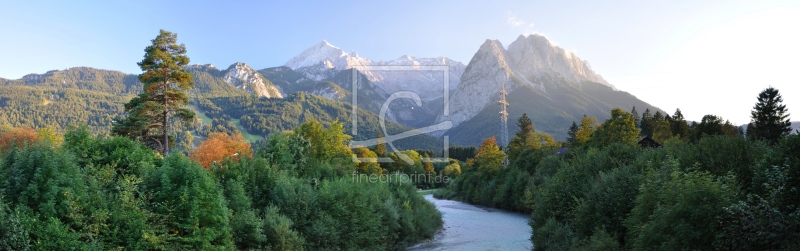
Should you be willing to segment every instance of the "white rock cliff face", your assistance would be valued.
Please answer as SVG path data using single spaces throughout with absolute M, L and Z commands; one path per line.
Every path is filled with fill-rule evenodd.
M 554 74 L 566 78 L 571 81 L 579 84 L 584 81 L 600 83 L 614 88 L 599 75 L 594 72 L 586 61 L 581 60 L 574 54 L 554 45 L 542 35 L 535 34 L 527 37 L 523 36 L 519 36 L 516 40 L 509 45 L 506 52 L 509 57 L 509 62 L 515 74 L 519 76 L 540 76 L 543 74 Z
M 399 91 L 411 91 L 417 93 L 424 100 L 431 100 L 442 97 L 446 87 L 450 92 L 457 87 L 465 68 L 463 64 L 445 57 L 431 58 L 418 58 L 410 56 L 403 56 L 395 60 L 383 61 L 375 61 L 361 57 L 355 52 L 347 53 L 324 40 L 306 50 L 302 53 L 288 61 L 285 65 L 311 79 L 319 81 L 333 76 L 340 71 L 354 68 L 363 74 L 378 87 L 381 88 L 381 92 L 390 94 Z M 443 83 L 444 77 L 444 72 L 427 70 L 421 70 L 420 66 L 448 66 L 449 81 L 447 84 Z M 383 66 L 403 66 L 398 68 L 392 67 L 381 69 L 376 69 Z
M 224 79 L 226 82 L 246 91 L 251 94 L 254 94 L 260 97 L 277 98 L 281 98 L 283 97 L 278 89 L 273 85 L 265 80 L 265 78 L 259 73 L 244 63 L 238 62 L 229 67 L 224 74 Z
M 450 116 L 438 116 L 437 121 L 451 121 L 455 126 L 475 116 L 487 105 L 495 105 L 499 97 L 498 92 L 504 82 L 507 93 L 511 92 L 521 84 L 528 85 L 538 89 L 545 93 L 544 85 L 535 80 L 544 77 L 564 78 L 575 84 L 579 85 L 585 81 L 599 83 L 613 87 L 591 69 L 587 62 L 583 61 L 572 53 L 554 45 L 541 35 L 534 34 L 526 37 L 522 36 L 510 44 L 507 51 L 498 40 L 487 40 L 475 54 L 466 68 L 461 78 L 459 86 L 450 96 Z
M 339 100 L 345 97 L 346 93 L 344 91 L 339 88 L 332 86 L 326 86 L 324 87 L 315 89 L 310 93 L 312 94 L 320 96 L 326 98 L 335 100 Z
M 215 66 L 211 64 L 192 64 L 194 65 L 189 65 L 185 66 L 185 69 L 200 71 L 212 72 L 213 71 L 218 71 L 219 69 Z
M 512 71 L 506 61 L 506 52 L 501 43 L 496 40 L 487 40 L 480 48 L 473 57 L 462 76 L 460 85 L 451 95 L 449 101 L 449 107 L 450 111 L 449 116 L 440 115 L 437 119 L 438 122 L 449 120 L 456 125 L 473 117 L 479 112 L 489 103 L 496 100 L 499 91 L 503 82 L 507 91 L 511 91 L 517 86 L 510 80 L 513 75 Z

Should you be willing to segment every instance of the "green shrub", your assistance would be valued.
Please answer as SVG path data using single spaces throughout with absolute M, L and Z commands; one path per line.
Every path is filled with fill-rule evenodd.
M 32 243 L 29 235 L 29 231 L 25 224 L 25 215 L 16 210 L 11 210 L 3 200 L 2 196 L 0 196 L 0 250 L 30 250 Z
M 572 250 L 582 251 L 584 250 L 588 251 L 599 250 L 606 251 L 621 250 L 620 245 L 615 238 L 610 235 L 605 231 L 601 229 L 596 229 L 590 238 L 575 242 Z
M 587 192 L 583 200 L 577 205 L 575 219 L 576 230 L 583 236 L 594 236 L 598 234 L 595 230 L 600 229 L 603 235 L 608 236 L 618 245 L 625 245 L 625 236 L 627 231 L 624 222 L 628 215 L 635 205 L 635 199 L 639 192 L 641 172 L 637 167 L 631 166 L 627 166 L 612 170 L 607 173 L 601 173 L 593 182 L 592 188 Z
M 163 238 L 163 242 L 157 244 L 166 246 L 156 248 L 199 249 L 205 250 L 214 249 L 230 249 L 234 245 L 231 241 L 231 230 L 229 224 L 229 214 L 223 194 L 220 188 L 205 169 L 181 155 L 173 154 L 164 160 L 164 165 L 146 176 L 143 184 L 147 193 L 150 197 L 151 211 L 163 217 L 160 222 L 156 222 L 163 228 L 155 230 L 155 238 Z
M 572 227 L 553 218 L 549 218 L 546 220 L 542 220 L 542 222 L 538 222 L 532 218 L 530 224 L 534 229 L 533 239 L 535 250 L 552 251 L 571 250 L 573 243 L 576 239 L 575 234 L 572 230 Z
M 735 187 L 731 177 L 716 177 L 706 172 L 698 171 L 683 172 L 678 170 L 676 160 L 664 162 L 665 167 L 660 170 L 652 170 L 646 175 L 634 208 L 627 223 L 634 250 L 650 250 L 654 249 L 669 250 L 683 249 L 696 250 L 710 250 L 714 248 L 713 244 L 723 227 L 721 221 L 724 214 L 724 207 L 732 203 L 738 191 Z
M 304 250 L 305 241 L 301 235 L 301 234 L 292 229 L 293 225 L 292 221 L 288 218 L 280 214 L 278 208 L 271 206 L 266 209 L 264 227 L 266 233 L 266 237 L 269 242 L 268 247 L 272 250 L 284 250 L 299 251 Z
M 71 156 L 54 150 L 46 145 L 36 144 L 27 147 L 10 151 L 0 164 L 0 177 L 7 177 L 0 180 L 0 191 L 4 191 L 4 198 L 11 204 L 34 213 L 43 219 L 50 217 L 62 220 L 67 224 L 77 228 L 80 224 L 80 212 L 84 207 L 86 196 L 86 184 L 82 173 L 73 160 Z

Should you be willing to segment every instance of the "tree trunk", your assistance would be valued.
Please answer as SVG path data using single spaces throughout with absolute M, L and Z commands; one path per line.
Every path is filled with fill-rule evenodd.
M 169 149 L 168 140 L 168 105 L 168 101 L 166 93 L 168 89 L 168 82 L 165 74 L 164 80 L 163 93 L 164 102 L 163 121 L 162 127 L 163 137 L 163 146 L 162 144 L 163 150 L 162 154 L 165 158 L 166 157 Z

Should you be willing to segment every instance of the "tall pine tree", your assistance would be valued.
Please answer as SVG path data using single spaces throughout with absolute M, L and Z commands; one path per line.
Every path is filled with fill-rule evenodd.
M 573 145 L 575 141 L 577 132 L 579 128 L 575 121 L 573 121 L 568 131 L 568 137 L 566 140 L 568 144 Z
M 641 135 L 646 136 L 644 135 L 648 136 L 652 135 L 653 131 L 654 124 L 654 117 L 648 107 L 642 115 L 639 128 L 641 129 Z
M 758 96 L 757 101 L 751 113 L 752 132 L 748 130 L 748 135 L 757 139 L 764 139 L 774 143 L 780 138 L 787 135 L 791 132 L 791 124 L 788 111 L 778 90 L 772 87 L 769 87 L 761 92 Z
M 118 119 L 112 129 L 112 133 L 132 138 L 144 142 L 165 155 L 169 152 L 171 142 L 169 134 L 170 117 L 174 117 L 184 122 L 190 122 L 196 115 L 190 110 L 185 108 L 189 100 L 185 92 L 194 85 L 193 76 L 183 68 L 189 63 L 189 59 L 186 55 L 186 49 L 183 44 L 177 45 L 177 34 L 172 33 L 161 29 L 159 35 L 153 40 L 151 45 L 146 47 L 144 58 L 138 65 L 144 72 L 139 75 L 139 81 L 143 83 L 144 92 L 125 104 L 125 110 L 129 115 L 124 119 Z
M 680 109 L 678 107 L 672 117 L 671 124 L 672 134 L 678 136 L 682 139 L 684 139 L 688 136 L 689 132 L 689 126 L 686 121 Z

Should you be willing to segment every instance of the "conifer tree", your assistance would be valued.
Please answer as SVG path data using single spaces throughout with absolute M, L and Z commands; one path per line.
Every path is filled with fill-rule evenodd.
M 679 136 L 680 138 L 684 139 L 688 136 L 689 132 L 689 126 L 686 121 L 680 109 L 678 107 L 672 117 L 672 119 L 670 125 L 672 130 L 672 134 L 675 135 Z
M 573 121 L 568 131 L 568 137 L 566 140 L 568 144 L 573 145 L 574 145 L 576 136 L 576 134 L 579 128 L 575 121 Z
M 632 107 L 631 113 L 634 119 L 634 121 L 636 128 L 640 128 L 641 130 L 641 118 L 635 106 Z
M 644 113 L 642 115 L 639 128 L 641 129 L 641 135 L 652 135 L 653 131 L 654 120 L 654 116 L 652 114 L 649 109 L 646 109 Z
M 769 87 L 761 92 L 758 96 L 758 101 L 751 112 L 752 132 L 748 131 L 748 134 L 757 139 L 764 139 L 774 143 L 780 138 L 787 135 L 791 132 L 791 124 L 788 111 L 778 90 L 772 87 Z
M 169 134 L 170 117 L 174 117 L 184 122 L 189 122 L 196 115 L 190 110 L 185 108 L 189 101 L 186 91 L 194 85 L 193 76 L 184 68 L 189 62 L 184 44 L 177 44 L 177 34 L 161 30 L 158 36 L 152 40 L 152 44 L 146 47 L 144 58 L 138 65 L 144 72 L 139 75 L 139 81 L 143 83 L 144 92 L 125 104 L 125 110 L 129 115 L 124 119 L 117 119 L 112 129 L 112 133 L 132 138 L 144 142 L 153 148 L 158 150 L 165 155 L 169 152 L 171 140 Z

